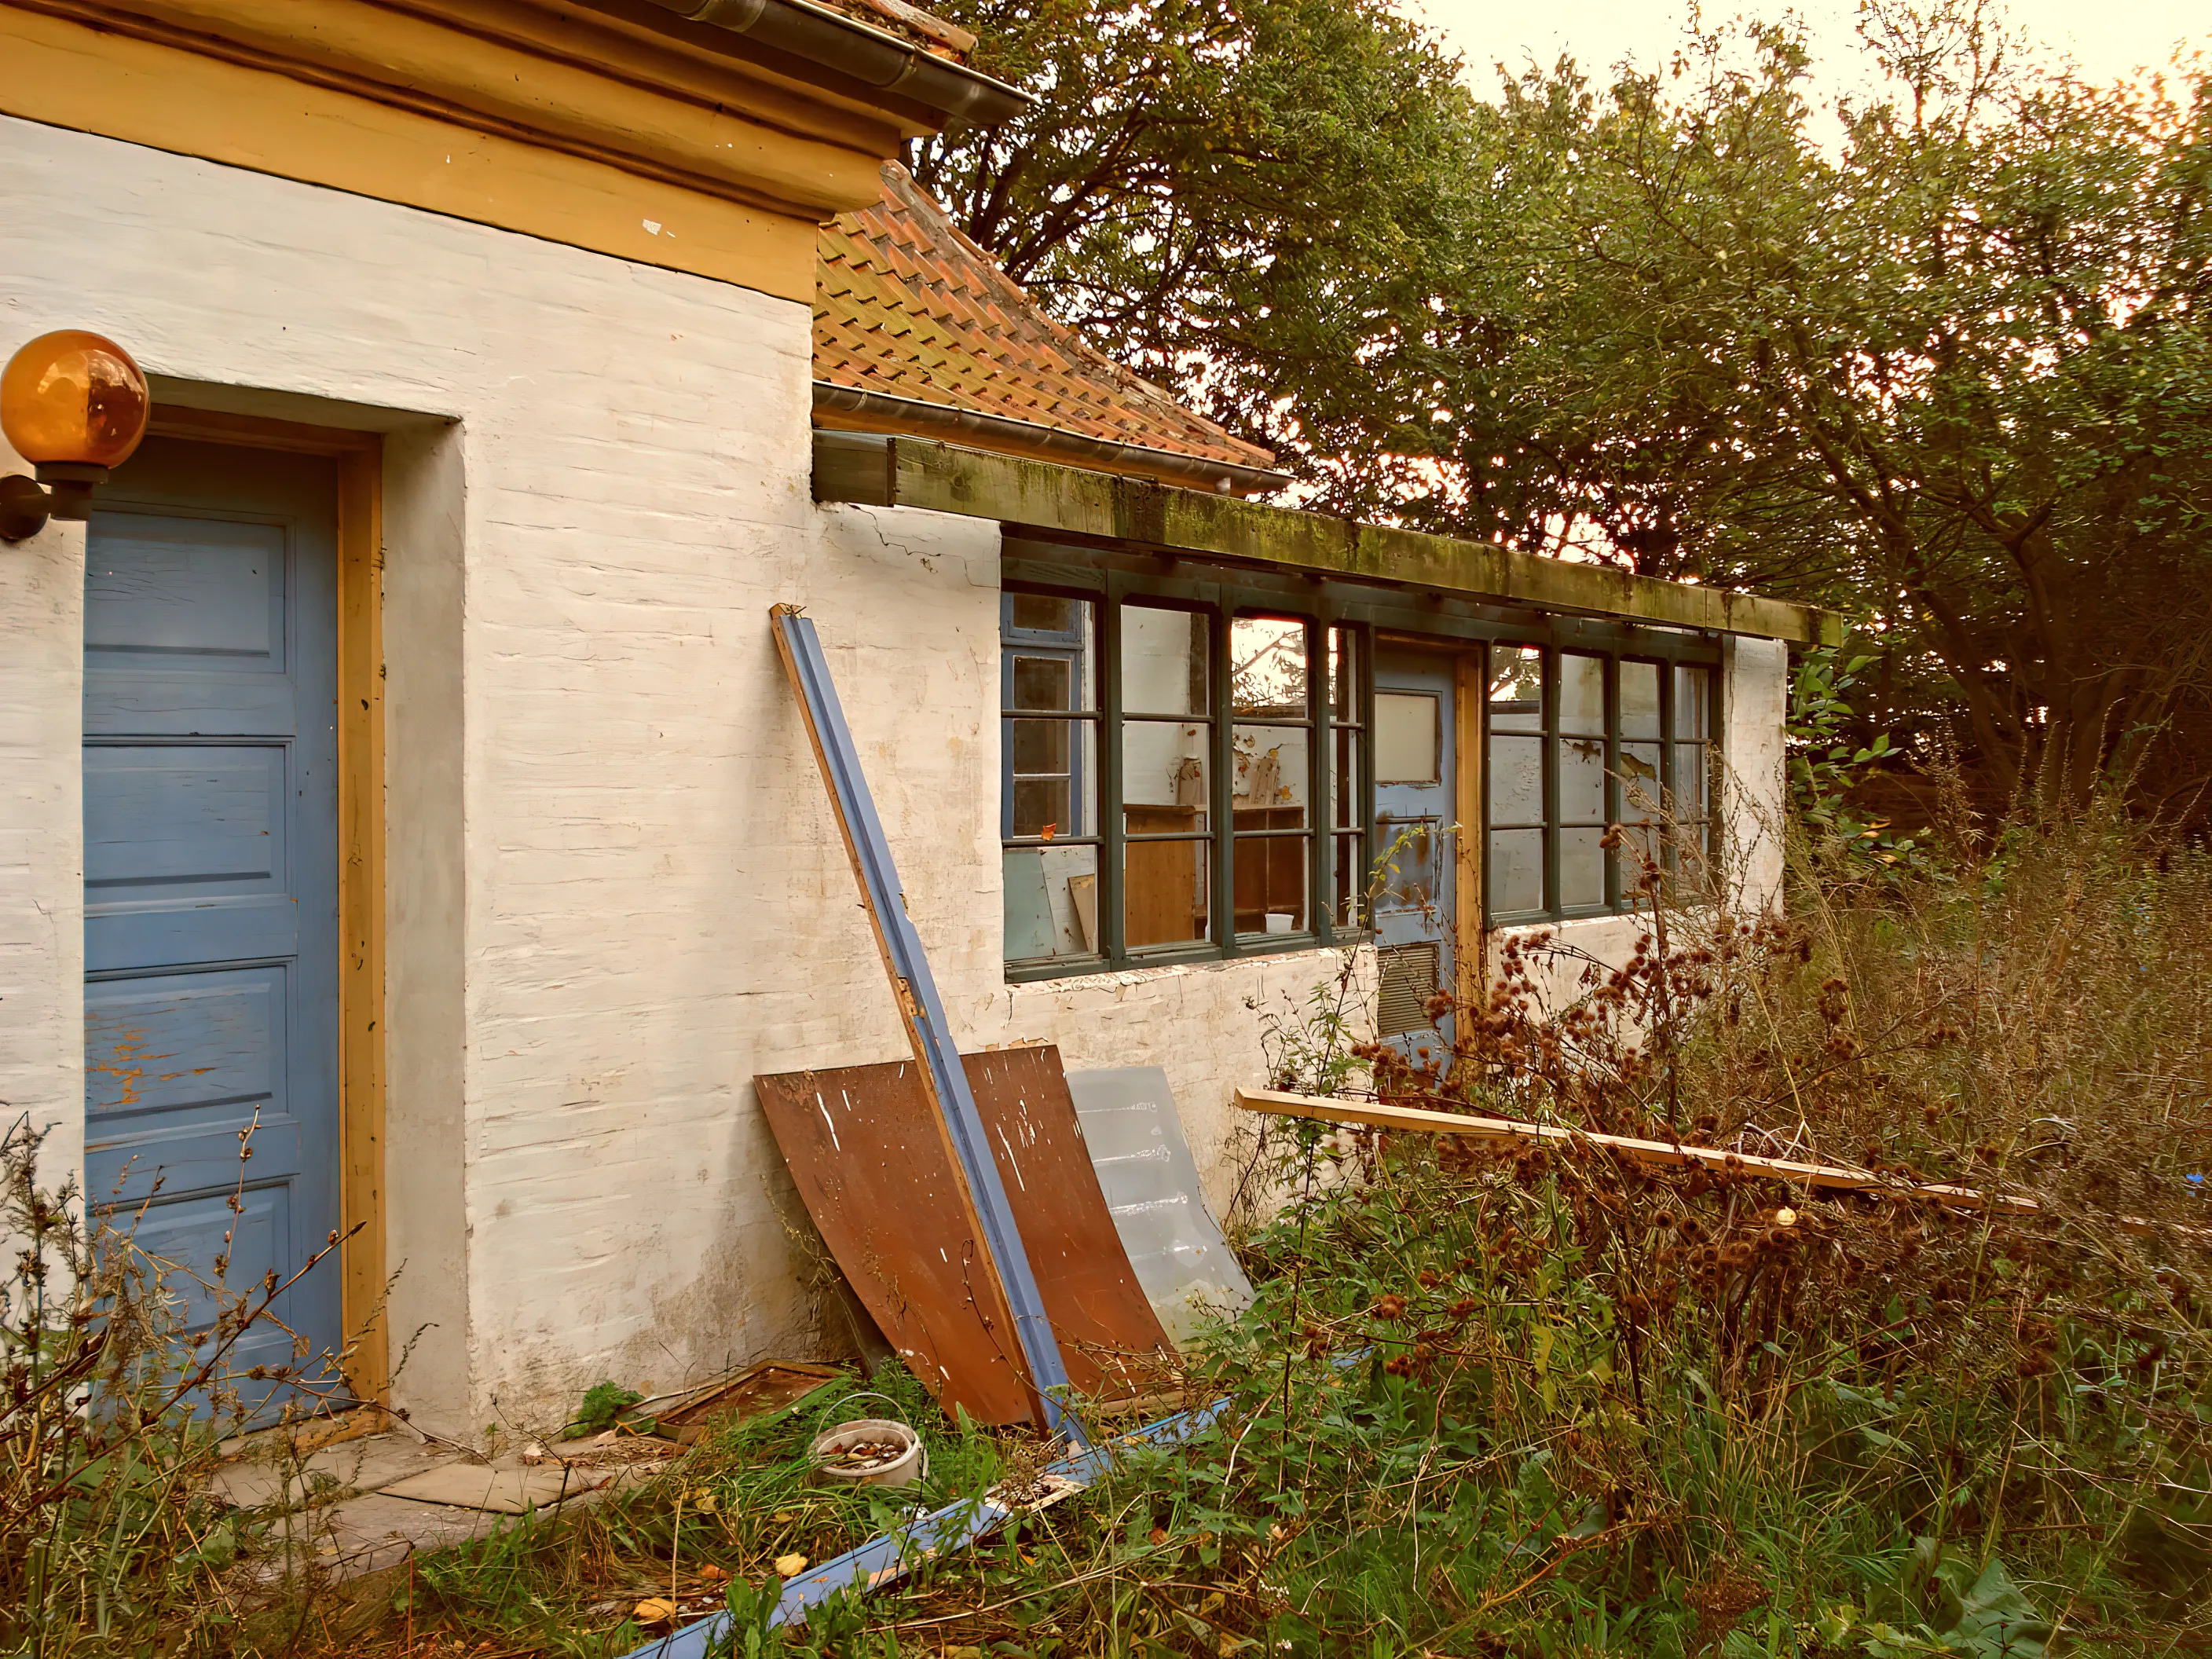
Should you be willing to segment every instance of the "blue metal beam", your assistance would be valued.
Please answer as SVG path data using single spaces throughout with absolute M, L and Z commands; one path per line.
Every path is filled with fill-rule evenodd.
M 795 605 L 776 605 L 770 613 L 780 655 L 800 701 L 809 731 L 928 1093 L 956 1158 L 980 1242 L 1006 1298 L 1042 1427 L 1083 1447 L 1090 1439 L 1081 1423 L 1051 1390 L 1067 1387 L 1068 1378 L 918 933 L 909 918 L 903 890 L 814 625 Z
M 805 1623 L 808 1611 L 841 1593 L 861 1593 L 894 1580 L 923 1560 L 946 1554 L 975 1542 L 1018 1511 L 1016 1507 L 985 1498 L 949 1504 L 797 1575 L 785 1583 L 768 1623 L 772 1627 Z M 1108 1472 L 1118 1450 L 1136 1443 L 1172 1444 L 1188 1438 L 1211 1425 L 1228 1403 L 1225 1399 L 1154 1422 L 1105 1444 L 1093 1445 L 1048 1466 L 1043 1473 L 1086 1486 Z M 726 1610 L 635 1650 L 624 1659 L 702 1659 L 732 1626 Z

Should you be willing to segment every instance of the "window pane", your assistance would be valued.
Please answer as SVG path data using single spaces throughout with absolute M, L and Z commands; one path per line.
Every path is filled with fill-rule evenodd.
M 1330 793 L 1334 804 L 1333 823 L 1339 829 L 1357 829 L 1361 822 L 1358 761 L 1359 733 L 1336 727 L 1332 731 L 1332 756 L 1330 769 Z
M 1307 836 L 1260 837 L 1240 835 L 1235 843 L 1235 929 L 1238 933 L 1284 934 L 1310 931 L 1308 911 L 1308 867 L 1312 841 Z
M 1358 641 L 1357 635 L 1348 629 L 1333 628 L 1328 630 L 1329 695 L 1333 721 L 1351 726 L 1358 722 L 1357 653 Z
M 1600 738 L 1567 738 L 1560 739 L 1559 821 L 1563 823 L 1603 823 L 1607 818 L 1606 743 Z
M 1010 751 L 1012 768 L 1016 775 L 1068 774 L 1071 729 L 1074 722 L 1061 720 L 1014 720 L 1005 722 L 1010 732 Z
M 1560 902 L 1562 909 L 1584 909 L 1603 907 L 1607 902 L 1605 854 L 1600 843 L 1605 832 L 1598 828 L 1563 830 L 1560 833 Z
M 1605 660 L 1600 657 L 1571 653 L 1562 655 L 1559 728 L 1562 732 L 1602 736 L 1605 732 Z
M 1003 855 L 1005 909 L 1005 957 L 1009 963 L 1097 955 L 1099 949 L 1097 917 L 1097 848 L 1092 847 L 1008 848 Z
M 1129 949 L 1206 940 L 1210 933 L 1208 867 L 1212 843 L 1208 840 L 1128 843 L 1124 851 L 1124 940 Z
M 1674 670 L 1674 736 L 1679 738 L 1703 739 L 1710 737 L 1711 704 L 1710 701 L 1711 672 L 1704 667 L 1677 665 Z
M 1010 706 L 1018 709 L 1065 711 L 1073 708 L 1072 688 L 1075 665 L 1070 658 L 1014 655 L 1012 662 L 1011 687 L 1012 701 Z
M 1068 807 L 1069 785 L 1066 779 L 1017 779 L 1014 785 L 1012 834 L 1015 838 L 1050 837 L 1063 833 L 1073 833 Z
M 1375 757 L 1377 784 L 1439 782 L 1441 699 L 1431 694 L 1379 692 L 1375 696 Z
M 1649 904 L 1650 890 L 1643 886 L 1647 861 L 1656 866 L 1658 833 L 1655 827 L 1631 825 L 1625 827 L 1620 846 L 1613 855 L 1622 905 L 1629 908 L 1640 900 Z
M 1310 716 L 1307 624 L 1300 620 L 1243 617 L 1232 620 L 1231 630 L 1231 692 L 1234 714 L 1301 719 Z
M 1340 927 L 1354 928 L 1362 925 L 1369 874 L 1364 861 L 1363 838 L 1357 835 L 1342 835 L 1331 837 L 1332 861 L 1331 885 L 1333 924 Z
M 1684 825 L 1670 848 L 1678 880 L 1691 885 L 1702 884 L 1710 876 L 1710 828 L 1706 823 Z
M 1087 602 L 1051 596 L 1015 592 L 1008 594 L 1010 623 L 1014 628 L 1030 632 L 1071 632 L 1076 628 L 1078 607 L 1087 610 Z
M 1489 649 L 1488 720 L 1492 731 L 1538 732 L 1543 727 L 1542 650 L 1534 647 L 1493 647 Z
M 1307 727 L 1239 725 L 1232 729 L 1232 744 L 1237 770 L 1233 787 L 1240 830 L 1304 828 L 1308 824 L 1310 731 Z M 1247 812 L 1270 813 L 1267 823 L 1242 821 Z
M 1532 830 L 1493 832 L 1489 837 L 1488 908 L 1495 916 L 1542 911 L 1544 905 L 1543 863 L 1543 831 Z
M 1423 911 L 1435 903 L 1439 884 L 1437 864 L 1441 839 L 1434 819 L 1399 820 L 1378 819 L 1376 825 L 1378 870 L 1375 903 L 1377 910 Z
M 1211 801 L 1209 755 L 1211 728 L 1204 725 L 1173 721 L 1128 720 L 1123 726 L 1123 798 L 1128 832 L 1134 834 L 1182 832 L 1208 829 L 1207 814 Z
M 1623 661 L 1620 665 L 1620 736 L 1633 739 L 1655 739 L 1661 738 L 1660 665 L 1650 662 Z
M 1709 786 L 1705 744 L 1679 743 L 1670 746 L 1669 809 L 1674 817 L 1681 821 L 1698 821 L 1705 818 Z
M 1097 835 L 1097 726 L 1094 720 L 1009 720 L 1003 722 L 1003 787 L 1005 790 L 1005 834 L 1012 838 L 1079 836 Z
M 1122 706 L 1126 714 L 1200 714 L 1208 712 L 1207 618 L 1196 613 L 1129 604 L 1122 608 L 1121 669 Z
M 1492 737 L 1488 746 L 1488 796 L 1492 824 L 1540 824 L 1545 818 L 1541 768 L 1543 740 L 1538 737 Z
M 1651 819 L 1660 801 L 1660 745 L 1654 744 L 1624 744 L 1620 746 L 1618 769 L 1622 782 L 1620 822 L 1640 823 Z

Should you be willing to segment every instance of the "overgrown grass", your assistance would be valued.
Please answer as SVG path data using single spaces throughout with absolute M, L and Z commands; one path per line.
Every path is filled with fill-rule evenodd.
M 1578 962 L 1547 939 L 1504 956 L 1498 989 L 1415 1051 L 1352 1054 L 1334 987 L 1279 1051 L 1336 1086 L 1565 1125 L 1875 1168 L 1890 1184 L 1879 1198 L 1822 1196 L 1743 1168 L 1656 1171 L 1583 1144 L 1502 1155 L 1455 1138 L 1367 1136 L 1347 1153 L 1307 1125 L 1273 1135 L 1265 1183 L 1290 1200 L 1244 1241 L 1260 1300 L 1195 1356 L 1194 1385 L 1226 1402 L 1212 1431 L 1172 1450 L 1137 1450 L 1091 1492 L 786 1636 L 740 1639 L 735 1654 L 1661 1656 L 2189 1654 L 2212 1649 L 2212 1399 L 2203 1320 L 2209 1218 L 2192 1177 L 2212 1121 L 2212 860 L 2112 818 L 1975 831 L 1956 823 L 1916 868 L 1805 859 L 1787 924 L 1669 904 L 1653 945 L 1622 969 Z M 726 1431 L 636 1488 L 570 1517 L 435 1556 L 319 1608 L 307 1651 L 611 1656 L 646 1639 L 633 1608 L 653 1597 L 757 1606 L 783 1555 L 822 1560 L 935 1503 L 978 1495 L 1035 1447 L 943 1421 L 910 1378 L 881 1378 L 930 1448 L 925 1493 L 830 1493 L 805 1483 L 803 1443 L 836 1402 Z M 1966 1211 L 1915 1192 L 1941 1182 L 2035 1199 L 2037 1217 Z

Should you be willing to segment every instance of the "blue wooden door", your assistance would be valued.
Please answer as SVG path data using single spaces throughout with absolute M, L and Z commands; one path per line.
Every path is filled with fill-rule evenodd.
M 151 439 L 101 491 L 88 536 L 83 732 L 86 994 L 86 1170 L 88 1197 L 152 1255 L 176 1266 L 168 1281 L 196 1325 L 214 1317 L 217 1285 L 235 1294 L 292 1274 L 338 1227 L 336 470 L 327 459 Z M 333 1254 L 302 1279 L 233 1354 L 232 1370 L 295 1364 L 295 1333 L 317 1358 L 342 1346 L 339 1263 Z
M 1425 1006 L 1431 997 L 1453 985 L 1455 873 L 1455 660 L 1449 653 L 1387 647 L 1378 648 L 1375 674 L 1374 738 L 1376 857 L 1388 866 L 1373 908 L 1379 968 L 1378 1034 L 1419 1059 L 1450 1044 L 1451 1018 L 1432 1024 Z

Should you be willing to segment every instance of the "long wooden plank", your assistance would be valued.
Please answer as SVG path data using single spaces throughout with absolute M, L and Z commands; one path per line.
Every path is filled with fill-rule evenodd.
M 1610 1149 L 1642 1162 L 1662 1165 L 1736 1168 L 1820 1189 L 1895 1192 L 1965 1209 L 1994 1207 L 2018 1214 L 2040 1213 L 2037 1201 L 2008 1194 L 1987 1195 L 1973 1188 L 1946 1184 L 1911 1184 L 1846 1166 L 1822 1164 L 1502 1119 L 1240 1087 L 1235 1096 L 1239 1107 L 1255 1113 L 1411 1132 Z
M 770 611 L 773 637 L 795 692 L 891 985 L 952 1170 L 957 1196 L 985 1261 L 976 1291 L 986 1297 L 994 1285 L 1018 1338 L 1036 1423 L 1049 1431 L 1089 1444 L 1089 1433 L 1050 1390 L 1069 1384 L 1060 1352 L 919 935 L 909 917 L 903 890 L 814 624 L 794 605 L 777 605 Z

